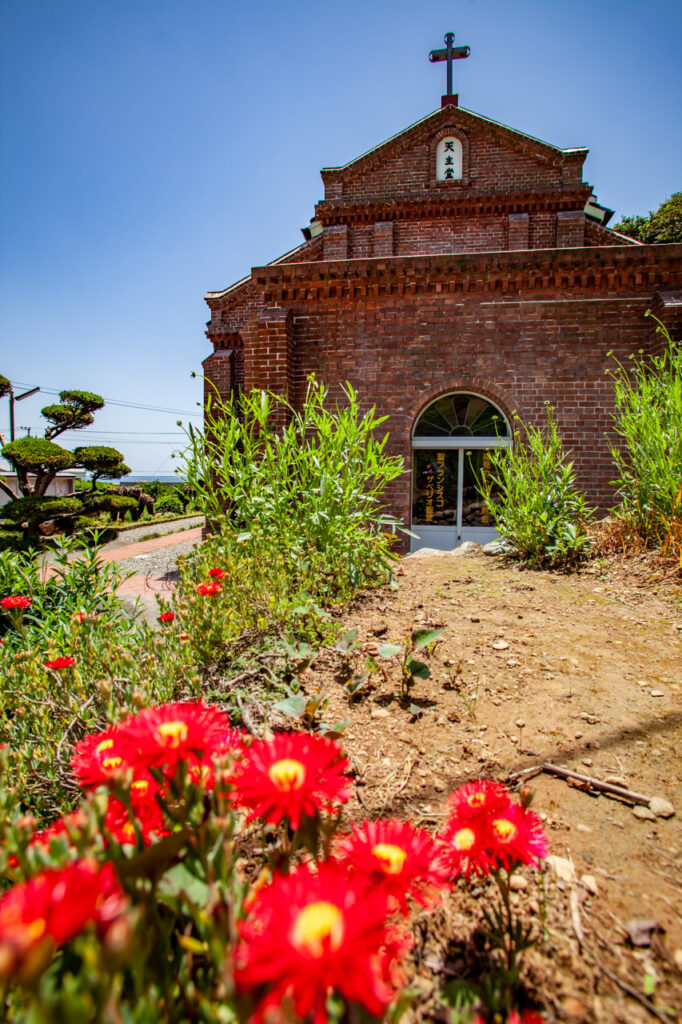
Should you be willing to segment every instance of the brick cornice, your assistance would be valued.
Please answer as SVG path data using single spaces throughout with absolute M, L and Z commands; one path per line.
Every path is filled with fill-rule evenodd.
M 571 294 L 613 296 L 624 290 L 650 294 L 663 288 L 671 290 L 682 287 L 682 243 L 638 247 L 614 246 L 493 252 L 325 261 L 253 268 L 252 281 L 267 305 L 370 298 L 387 300 L 428 294 L 459 295 L 492 293 L 524 299 L 550 291 L 567 297 Z
M 346 201 L 340 200 L 322 200 L 315 207 L 316 218 L 326 227 L 346 223 L 373 223 L 383 220 L 400 220 L 431 219 L 467 215 L 552 212 L 570 210 L 582 210 L 592 191 L 591 186 L 586 185 L 575 189 L 547 189 L 540 191 L 477 193 L 460 187 L 448 194 L 438 187 L 433 193 L 423 197 L 407 196 L 393 198 L 389 200 Z

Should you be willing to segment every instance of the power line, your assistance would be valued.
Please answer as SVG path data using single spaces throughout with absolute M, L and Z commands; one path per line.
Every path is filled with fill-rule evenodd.
M 178 415 L 183 415 L 200 418 L 202 414 L 200 412 L 156 406 L 148 404 L 128 402 L 109 398 L 104 398 L 105 403 L 113 406 L 143 410 Z M 59 395 L 62 390 L 70 390 L 68 389 L 55 389 L 41 386 L 41 392 L 50 395 Z M 13 386 L 29 388 L 37 386 L 34 384 L 29 384 L 19 381 L 12 381 Z

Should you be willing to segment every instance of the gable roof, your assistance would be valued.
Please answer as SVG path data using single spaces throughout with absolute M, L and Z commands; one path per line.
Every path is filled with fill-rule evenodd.
M 452 104 L 439 108 L 362 154 L 343 165 L 321 168 L 323 179 L 327 175 L 335 177 L 347 171 L 361 170 L 363 163 L 373 163 L 377 157 L 386 158 L 390 151 L 402 148 L 402 144 L 407 144 L 411 135 L 421 135 L 424 128 L 436 128 L 438 121 L 459 120 L 463 121 L 463 127 L 486 127 L 493 130 L 496 134 L 505 136 L 508 141 L 527 150 L 534 150 L 536 154 L 553 163 L 559 163 L 569 156 L 586 156 L 589 151 L 587 147 L 561 148 L 469 110 Z

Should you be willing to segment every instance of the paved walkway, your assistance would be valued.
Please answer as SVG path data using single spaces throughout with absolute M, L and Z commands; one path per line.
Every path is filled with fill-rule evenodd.
M 156 607 L 155 594 L 161 594 L 170 598 L 175 587 L 175 579 L 151 573 L 144 573 L 144 559 L 164 549 L 182 546 L 182 553 L 187 553 L 193 546 L 201 541 L 202 526 L 124 545 L 115 542 L 104 547 L 100 553 L 100 561 L 120 563 L 140 559 L 139 565 L 132 564 L 127 567 L 142 570 L 121 583 L 117 590 L 119 596 L 132 599 L 140 597 L 146 606 L 145 615 L 151 622 L 156 620 Z M 55 570 L 51 565 L 44 568 L 44 578 L 54 575 Z M 173 553 L 169 551 L 169 562 L 174 562 Z

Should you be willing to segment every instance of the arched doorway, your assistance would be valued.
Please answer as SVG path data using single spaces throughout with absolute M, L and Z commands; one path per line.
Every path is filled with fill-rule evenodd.
M 492 402 L 482 396 L 466 392 L 455 392 L 440 397 L 426 408 L 416 421 L 412 438 L 412 505 L 411 530 L 416 536 L 411 539 L 411 551 L 425 546 L 449 550 L 468 540 L 485 543 L 499 536 L 479 491 L 477 478 L 485 467 L 491 449 L 512 445 L 511 432 L 506 417 Z

